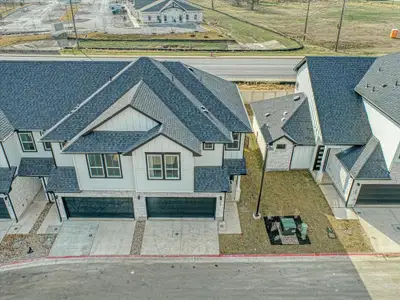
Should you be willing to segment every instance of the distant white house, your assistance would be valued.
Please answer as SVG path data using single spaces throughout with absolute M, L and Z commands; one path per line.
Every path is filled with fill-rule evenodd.
M 176 24 L 197 23 L 201 23 L 203 20 L 203 14 L 202 9 L 190 4 L 183 0 L 134 0 L 133 5 L 135 10 L 136 16 L 141 23 L 150 24 Z
M 265 100 L 251 105 L 254 112 L 253 128 L 263 154 L 268 146 L 267 171 L 278 170 L 309 169 L 317 183 L 331 182 L 348 207 L 359 205 L 400 205 L 400 54 L 396 53 L 377 58 L 353 57 L 306 57 L 296 66 L 297 78 L 295 94 L 270 100 Z

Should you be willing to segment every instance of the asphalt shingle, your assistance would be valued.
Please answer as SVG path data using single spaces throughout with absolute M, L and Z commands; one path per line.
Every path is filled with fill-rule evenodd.
M 39 177 L 45 176 L 49 176 L 49 175 L 51 171 L 54 166 L 54 163 L 53 158 L 31 158 L 23 157 L 20 162 L 20 164 L 18 170 L 18 176 L 27 176 L 25 177 L 34 176 L 41 176 Z
M 226 168 L 216 167 L 194 167 L 194 192 L 230 192 L 230 185 L 228 172 Z
M 394 53 L 377 58 L 364 76 L 355 88 L 356 91 L 394 121 L 400 124 L 400 53 Z
M 14 130 L 13 126 L 11 124 L 2 110 L 0 108 L 0 141 L 3 141 L 7 136 L 11 134 Z
M 227 169 L 228 175 L 247 175 L 246 162 L 245 158 L 241 158 L 243 159 L 224 159 L 223 166 Z
M 3 194 L 7 194 L 9 193 L 16 169 L 16 167 L 11 167 L 10 169 L 8 168 L 0 168 L 0 193 Z
M 306 57 L 306 62 L 309 70 L 312 88 L 316 104 L 323 142 L 326 145 L 361 145 L 366 144 L 371 135 L 371 131 L 362 98 L 354 89 L 372 64 L 376 58 L 356 57 Z
M 75 167 L 58 167 L 51 170 L 47 185 L 47 189 L 49 192 L 68 193 L 73 193 L 80 192 L 80 190 L 76 174 Z

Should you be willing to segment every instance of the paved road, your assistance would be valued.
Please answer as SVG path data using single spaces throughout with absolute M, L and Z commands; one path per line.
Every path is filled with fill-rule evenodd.
M 160 57 L 161 60 L 178 60 L 197 68 L 224 78 L 228 80 L 237 81 L 295 81 L 295 72 L 292 70 L 301 59 L 299 58 L 216 58 L 206 57 L 202 58 L 174 57 Z M 16 56 L 0 55 L 0 60 L 85 60 L 89 59 L 84 57 L 62 56 Z M 94 60 L 123 61 L 130 61 L 136 59 L 132 57 L 90 57 Z
M 40 266 L 0 272 L 0 299 L 31 299 L 83 299 L 87 300 L 108 299 L 230 299 L 333 299 L 386 299 L 396 299 L 399 288 L 400 261 L 373 260 L 357 262 L 357 270 L 348 257 L 336 260 L 314 259 L 297 259 L 291 260 L 282 259 L 256 263 L 230 262 L 199 262 L 195 263 L 185 262 L 164 262 L 123 260 L 106 263 L 99 262 Z M 365 277 L 371 282 L 372 287 L 367 289 L 364 284 Z M 391 273 L 386 270 L 394 270 L 396 278 Z M 374 298 L 370 296 L 368 289 L 373 294 Z

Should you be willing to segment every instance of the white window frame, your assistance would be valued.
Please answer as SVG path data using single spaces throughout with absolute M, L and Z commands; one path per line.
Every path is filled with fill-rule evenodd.
M 241 138 L 241 134 L 236 132 L 233 132 L 232 134 L 233 142 L 231 143 L 225 144 L 225 150 L 232 151 L 236 151 L 240 150 Z M 232 146 L 236 143 L 234 142 L 237 142 L 238 146 L 236 147 Z M 237 134 L 237 138 L 235 140 L 234 135 Z
M 276 144 L 275 149 L 278 150 L 283 150 L 281 151 L 286 150 L 286 144 L 281 144 L 283 143 L 279 144 Z M 282 148 L 278 148 L 279 145 L 285 146 Z
M 24 131 L 22 132 L 18 132 L 18 136 L 20 141 L 22 151 L 25 152 L 37 152 L 37 150 L 34 138 L 32 132 Z M 21 136 L 22 135 L 28 135 L 30 137 L 31 141 L 22 141 Z M 32 144 L 34 148 L 33 150 L 29 149 L 25 149 L 24 144 Z
M 148 153 L 146 154 L 147 164 L 147 175 L 149 180 L 160 180 L 164 179 L 164 172 L 163 159 L 163 155 L 160 153 Z M 160 167 L 150 167 L 151 163 L 149 162 L 151 162 L 150 158 L 153 157 L 159 157 L 160 159 Z M 161 170 L 161 175 L 160 177 L 152 176 L 150 171 L 154 171 L 152 170 Z
M 203 150 L 214 150 L 214 143 L 210 143 L 204 142 L 203 145 Z
M 180 155 L 178 154 L 165 154 L 163 155 L 164 171 L 164 175 L 165 179 L 170 180 L 180 180 Z M 167 167 L 167 163 L 166 158 L 169 157 L 177 157 L 177 161 L 178 165 L 177 168 L 169 167 Z M 167 171 L 177 171 L 178 176 L 176 177 L 167 177 Z
M 110 178 L 122 178 L 122 173 L 121 166 L 120 157 L 118 154 L 114 153 L 106 153 L 108 154 L 103 154 L 103 158 L 106 174 L 107 177 Z M 106 156 L 114 156 L 117 155 L 118 167 L 112 166 L 108 166 L 107 164 L 107 160 Z M 118 169 L 119 171 L 119 175 L 110 175 L 109 173 L 109 169 Z
M 103 159 L 101 154 L 96 153 L 86 154 L 87 159 L 87 163 L 90 177 L 93 178 L 104 178 L 106 177 L 104 168 L 104 164 Z M 90 161 L 89 156 L 94 156 L 96 155 L 100 156 L 101 166 L 92 166 L 90 165 Z M 92 173 L 92 169 L 101 169 L 103 173 L 103 175 L 93 175 Z

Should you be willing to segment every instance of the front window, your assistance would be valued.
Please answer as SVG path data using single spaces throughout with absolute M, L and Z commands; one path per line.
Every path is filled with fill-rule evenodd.
M 186 20 L 189 20 L 189 15 L 187 13 L 186 17 Z
M 122 173 L 121 168 L 120 159 L 118 154 L 87 154 L 87 160 L 90 178 L 122 178 Z
M 180 180 L 180 155 L 172 153 L 165 154 L 159 153 L 153 154 L 147 154 L 147 169 L 148 179 L 163 180 Z
M 203 143 L 203 150 L 214 150 L 214 144 L 212 143 Z
M 233 142 L 225 145 L 227 146 L 224 148 L 227 150 L 239 150 L 240 148 L 240 133 L 232 133 Z
M 167 22 L 167 17 L 168 16 L 164 15 L 164 22 Z
M 18 133 L 21 144 L 21 145 L 23 152 L 37 152 L 36 147 L 32 133 L 33 132 L 20 132 Z
M 148 16 L 148 20 L 151 21 L 151 16 Z

